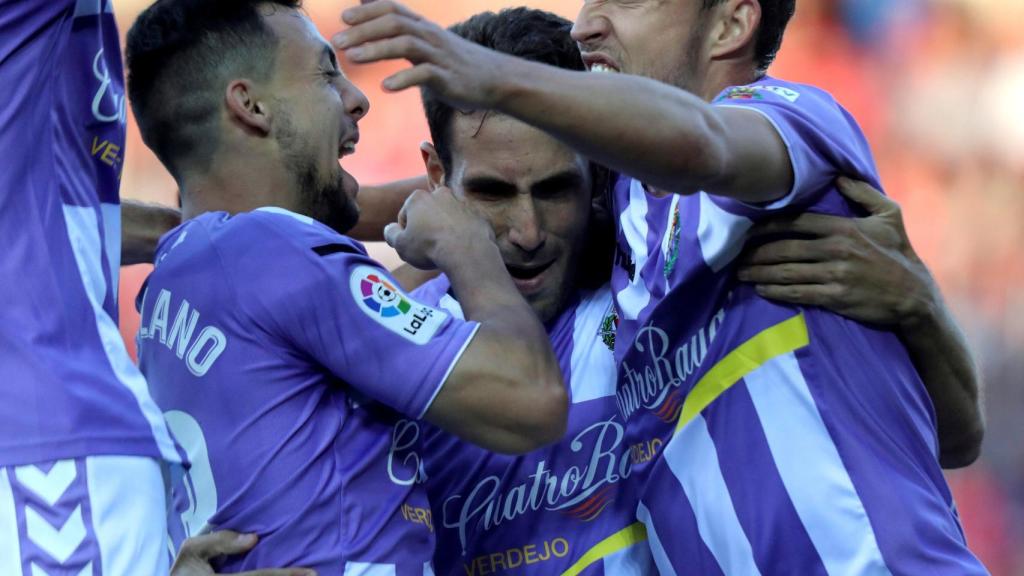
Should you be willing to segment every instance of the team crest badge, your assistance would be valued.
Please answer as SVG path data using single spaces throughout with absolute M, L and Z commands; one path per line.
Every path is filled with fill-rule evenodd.
M 612 308 L 602 321 L 599 332 L 602 341 L 610 351 L 614 351 L 617 329 L 620 321 L 616 311 Z
M 729 90 L 718 98 L 716 101 L 733 100 L 760 100 L 764 98 L 756 87 L 749 87 L 744 86 L 740 87 L 735 87 Z
M 414 343 L 421 345 L 428 342 L 444 323 L 447 318 L 446 312 L 415 302 L 404 294 L 376 268 L 369 266 L 357 266 L 350 277 L 350 287 L 352 295 L 361 310 L 380 325 Z

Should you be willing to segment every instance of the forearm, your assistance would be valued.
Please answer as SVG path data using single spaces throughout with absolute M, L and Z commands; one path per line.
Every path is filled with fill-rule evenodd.
M 128 265 L 153 262 L 157 245 L 161 236 L 181 223 L 181 214 L 179 210 L 166 206 L 125 199 L 121 205 L 121 222 L 122 238 L 121 261 L 122 265 Z
M 429 189 L 426 175 L 379 185 L 361 187 L 357 201 L 360 208 L 360 217 L 358 223 L 349 231 L 348 235 L 361 241 L 383 241 L 383 230 L 386 225 L 397 220 L 397 216 L 403 204 L 412 192 L 418 189 Z
M 469 440 L 491 450 L 506 453 L 524 453 L 556 440 L 564 434 L 567 397 L 558 364 L 551 350 L 546 331 L 533 311 L 518 292 L 501 263 L 496 247 L 492 256 L 465 261 L 461 269 L 446 269 L 466 318 L 480 323 L 480 328 L 459 364 L 458 378 L 459 411 L 442 416 L 436 423 Z
M 936 413 L 941 463 L 944 468 L 956 468 L 969 465 L 977 459 L 984 433 L 984 422 L 980 399 L 980 375 L 964 336 L 948 310 L 944 305 L 936 288 L 933 301 L 900 325 L 899 333 L 932 399 Z
M 726 155 L 723 124 L 714 108 L 695 95 L 653 80 L 636 76 L 574 72 L 517 60 L 513 65 L 515 69 L 501 75 L 508 79 L 495 97 L 499 110 L 551 133 L 584 155 L 617 171 L 628 174 L 662 190 L 680 193 L 688 193 L 709 188 L 725 177 Z

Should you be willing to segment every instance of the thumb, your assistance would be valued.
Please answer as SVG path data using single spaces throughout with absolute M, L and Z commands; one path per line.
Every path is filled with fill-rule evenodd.
M 895 203 L 878 190 L 866 182 L 854 180 L 846 177 L 840 177 L 837 181 L 837 186 L 839 190 L 846 198 L 859 205 L 873 215 L 877 215 L 890 211 L 895 205 Z
M 400 236 L 404 229 L 399 223 L 394 222 L 387 225 L 384 229 L 384 238 L 387 244 L 393 248 L 397 249 L 397 245 Z

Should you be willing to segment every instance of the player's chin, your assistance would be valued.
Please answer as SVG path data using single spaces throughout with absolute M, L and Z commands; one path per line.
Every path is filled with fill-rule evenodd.
M 338 168 L 339 173 L 338 177 L 341 182 L 341 188 L 344 192 L 346 196 L 354 205 L 360 189 L 358 181 L 350 174 L 342 168 L 339 163 Z

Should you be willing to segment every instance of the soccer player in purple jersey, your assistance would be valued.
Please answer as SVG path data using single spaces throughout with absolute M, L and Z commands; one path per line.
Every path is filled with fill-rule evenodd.
M 421 486 L 394 481 L 416 470 L 387 458 L 392 426 L 401 418 L 422 418 L 470 441 L 500 452 L 524 452 L 562 436 L 567 395 L 543 328 L 505 270 L 491 229 L 444 188 L 412 195 L 385 235 L 403 258 L 419 266 L 436 266 L 448 274 L 465 310 L 466 321 L 406 296 L 358 243 L 343 235 L 358 219 L 357 184 L 337 160 L 355 150 L 359 121 L 368 111 L 367 99 L 340 73 L 334 52 L 293 2 L 162 0 L 142 13 L 128 35 L 129 94 L 144 139 L 176 179 L 182 192 L 184 223 L 161 239 L 154 268 L 137 302 L 143 321 L 138 337 L 141 367 L 173 431 L 188 453 L 191 469 L 173 481 L 177 517 L 170 523 L 175 540 L 221 527 L 259 535 L 259 541 L 247 555 L 220 563 L 228 571 L 275 565 L 304 565 L 330 574 L 431 574 L 432 536 L 424 519 L 429 509 Z
M 118 33 L 110 0 L 4 1 L 0 1 L 0 78 L 5 88 L 0 110 L 0 241 L 4 248 L 0 258 L 0 383 L 0 574 L 167 574 L 168 564 L 161 462 L 177 462 L 180 458 L 142 376 L 132 364 L 117 329 L 117 288 L 121 238 L 119 188 L 125 141 L 125 99 Z
M 618 402 L 630 442 L 649 456 L 632 471 L 642 490 L 638 514 L 647 527 L 652 551 L 662 573 L 789 574 L 985 573 L 966 546 L 954 506 L 939 467 L 934 412 L 921 380 L 965 359 L 966 350 L 945 316 L 926 312 L 896 332 L 879 330 L 818 308 L 775 304 L 736 280 L 736 259 L 748 229 L 772 215 L 809 211 L 851 216 L 851 207 L 834 185 L 842 173 L 878 184 L 872 159 L 857 125 L 826 92 L 765 76 L 793 8 L 793 1 L 723 0 L 586 1 L 573 32 L 594 75 L 580 74 L 513 59 L 465 42 L 390 1 L 349 9 L 343 17 L 353 27 L 334 40 L 357 63 L 403 57 L 415 64 L 384 81 L 389 90 L 424 85 L 459 109 L 495 109 L 534 124 L 622 173 L 613 195 L 620 254 L 612 285 L 620 313 Z M 948 377 L 946 391 L 968 397 L 977 391 Z M 917 374 L 910 358 L 933 358 Z
M 402 480 L 423 482 L 428 492 L 437 539 L 434 568 L 441 574 L 560 574 L 564 572 L 622 575 L 653 573 L 653 563 L 635 518 L 635 498 L 630 494 L 628 454 L 615 402 L 614 311 L 609 287 L 611 232 L 606 216 L 602 222 L 594 207 L 594 183 L 604 175 L 584 158 L 546 133 L 503 114 L 462 113 L 425 93 L 425 106 L 433 142 L 422 147 L 431 189 L 446 186 L 488 220 L 494 230 L 504 264 L 538 317 L 544 322 L 563 375 L 570 401 L 568 431 L 561 441 L 520 456 L 498 454 L 467 443 L 431 425 L 403 420 L 394 429 L 391 459 L 418 462 L 421 473 Z M 477 15 L 451 29 L 461 37 L 502 52 L 579 71 L 584 67 L 569 33 L 571 23 L 551 13 L 523 8 Z M 461 317 L 462 312 L 448 279 L 442 276 L 413 291 L 414 297 Z

